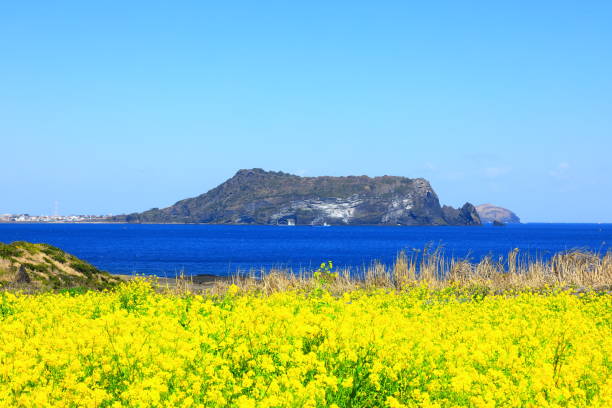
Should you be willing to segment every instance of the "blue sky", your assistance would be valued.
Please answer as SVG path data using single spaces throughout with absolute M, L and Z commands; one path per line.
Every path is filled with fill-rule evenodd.
M 50 214 L 58 200 L 61 213 L 121 213 L 166 206 L 216 186 L 242 168 L 259 167 L 305 175 L 396 175 L 428 178 L 444 204 L 489 202 L 510 208 L 527 222 L 612 222 L 612 1 L 420 2 L 262 1 L 242 2 L 110 2 L 26 1 L 0 3 L 0 171 L 3 175 L 0 213 Z

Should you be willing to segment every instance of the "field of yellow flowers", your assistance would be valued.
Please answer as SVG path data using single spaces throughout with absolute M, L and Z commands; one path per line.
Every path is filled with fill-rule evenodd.
M 21 407 L 351 407 L 543 407 L 612 406 L 612 295 L 588 293 L 578 295 L 563 291 L 477 296 L 464 294 L 460 288 L 430 289 L 424 284 L 404 290 L 357 290 L 334 296 L 323 290 L 306 291 L 291 290 L 268 294 L 245 292 L 233 285 L 224 295 L 174 295 L 155 292 L 147 281 L 135 280 L 112 291 L 78 293 L 0 294 L 0 406 Z

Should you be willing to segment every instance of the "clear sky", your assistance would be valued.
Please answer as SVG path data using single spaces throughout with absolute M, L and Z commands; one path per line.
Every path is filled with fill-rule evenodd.
M 60 213 L 122 213 L 167 206 L 180 199 L 201 194 L 233 175 L 240 168 L 260 167 L 303 175 L 396 175 L 428 178 L 444 204 L 489 202 L 510 208 L 527 222 L 612 222 L 612 1 L 453 1 L 443 2 L 345 1 L 159 2 L 149 1 L 4 1 L 0 7 L 0 213 L 52 214 L 57 200 Z

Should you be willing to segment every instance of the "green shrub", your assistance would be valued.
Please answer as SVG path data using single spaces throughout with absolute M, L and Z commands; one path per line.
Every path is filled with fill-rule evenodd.
M 19 257 L 22 255 L 22 251 L 14 246 L 14 244 L 8 244 L 0 243 L 0 258 L 5 259 L 10 259 L 14 258 Z
M 41 251 L 52 259 L 58 262 L 63 264 L 67 262 L 67 257 L 65 252 L 58 248 L 48 244 L 39 244 L 40 248 Z
M 21 263 L 25 268 L 36 272 L 45 273 L 50 273 L 51 268 L 50 265 L 42 263 L 36 264 L 25 262 Z
M 97 268 L 90 264 L 86 262 L 79 260 L 74 259 L 70 262 L 69 266 L 79 272 L 84 274 L 88 277 L 90 277 L 100 272 Z
M 54 254 L 49 256 L 54 260 L 57 262 L 64 264 L 67 262 L 67 258 L 63 255 L 59 254 Z
M 36 254 L 40 252 L 41 252 L 40 246 L 39 245 L 41 244 L 35 244 L 24 241 L 17 241 L 10 244 L 18 248 L 22 249 L 31 254 Z

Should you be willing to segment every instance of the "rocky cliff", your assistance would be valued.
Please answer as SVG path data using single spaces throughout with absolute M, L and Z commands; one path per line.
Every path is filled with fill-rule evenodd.
M 427 180 L 421 178 L 413 179 L 389 176 L 371 178 L 366 176 L 328 177 L 302 177 L 281 172 L 271 172 L 260 169 L 239 170 L 234 176 L 217 187 L 200 196 L 179 201 L 170 207 L 115 217 L 113 221 L 152 223 L 186 223 L 299 225 L 481 225 L 475 207 L 468 203 L 458 210 L 447 206 L 441 207 L 437 196 Z
M 492 223 L 496 221 L 500 223 L 513 224 L 520 223 L 520 218 L 514 213 L 506 208 L 495 206 L 491 204 L 481 204 L 476 207 L 476 209 L 482 222 L 485 223 Z

